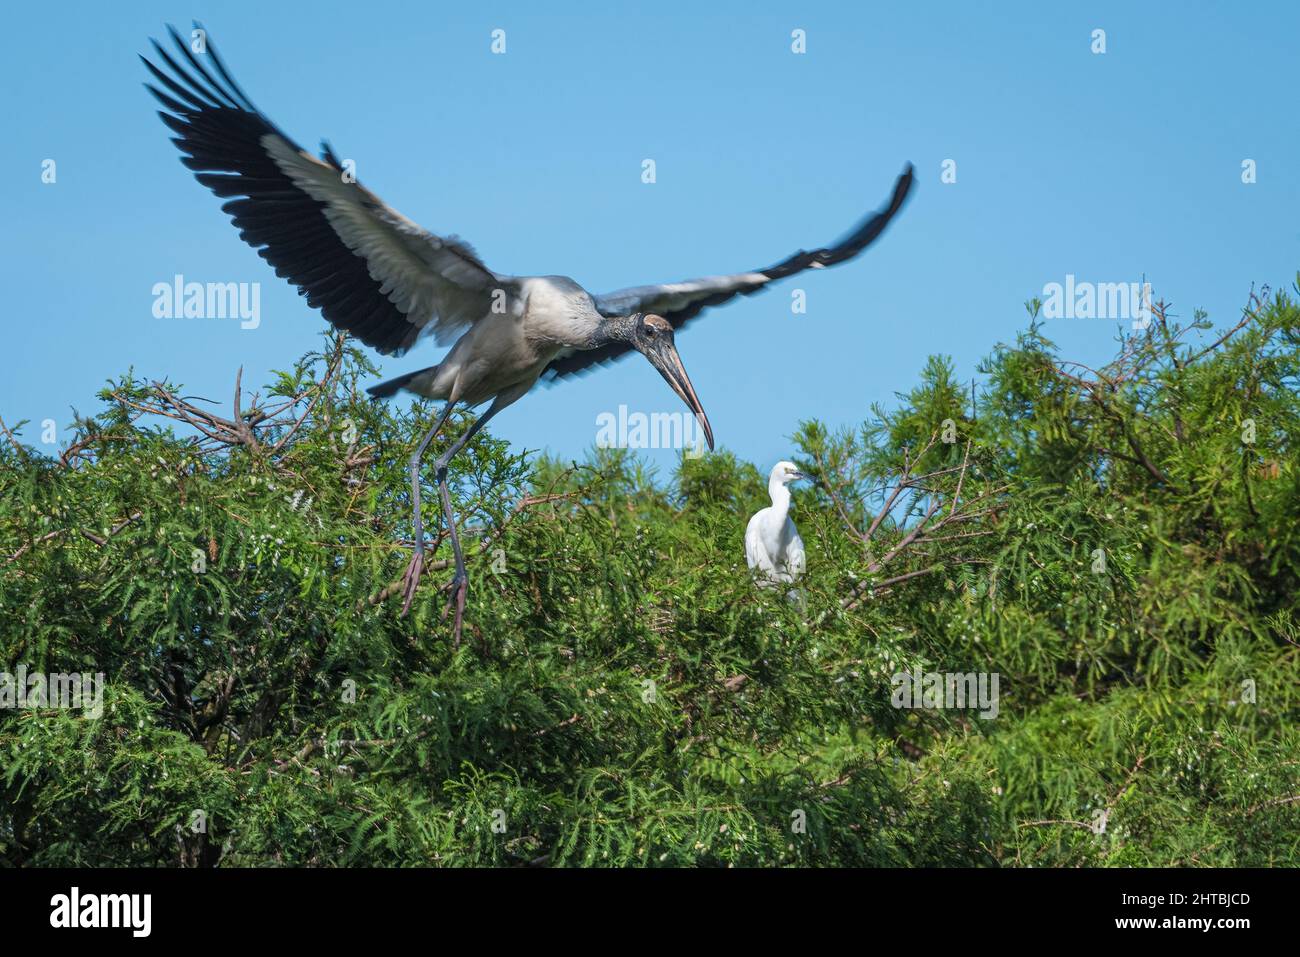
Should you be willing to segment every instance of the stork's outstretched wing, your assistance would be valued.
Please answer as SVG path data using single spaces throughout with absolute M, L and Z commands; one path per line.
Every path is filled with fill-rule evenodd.
M 382 353 L 401 354 L 425 331 L 444 344 L 491 309 L 492 290 L 504 282 L 484 266 L 470 246 L 454 237 L 436 237 L 401 215 L 355 181 L 325 145 L 320 161 L 311 156 L 257 110 L 233 79 L 205 34 L 205 52 L 197 53 L 169 26 L 180 58 L 175 58 L 154 42 L 160 65 L 141 57 L 161 88 L 145 84 L 166 109 L 158 114 L 177 135 L 174 140 L 199 181 L 220 197 L 238 197 L 222 205 L 246 241 L 335 325 Z
M 773 282 L 812 268 L 832 266 L 856 256 L 879 236 L 902 206 L 912 186 L 914 168 L 909 164 L 898 179 L 888 205 L 865 219 L 856 229 L 832 246 L 812 251 L 801 251 L 773 266 L 753 272 L 703 278 L 674 283 L 630 288 L 595 297 L 597 308 L 606 316 L 625 315 L 637 312 L 658 314 L 669 320 L 675 329 L 679 329 L 704 309 L 725 303 L 739 295 L 750 295 L 763 289 Z M 542 373 L 549 381 L 585 371 L 626 354 L 633 349 L 628 343 L 614 343 L 597 349 L 560 355 Z

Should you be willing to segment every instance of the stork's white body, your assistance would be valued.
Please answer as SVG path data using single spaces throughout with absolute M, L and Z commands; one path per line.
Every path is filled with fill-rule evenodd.
M 768 485 L 772 505 L 757 512 L 748 523 L 745 536 L 746 561 L 762 588 L 793 583 L 801 577 L 806 567 L 804 544 L 789 514 L 791 498 L 788 483 L 800 475 L 790 462 L 780 462 L 773 468 Z
M 563 351 L 582 348 L 594 338 L 603 319 L 589 293 L 568 277 L 531 277 L 503 282 L 502 309 L 487 313 L 472 324 L 438 365 L 423 371 L 410 380 L 405 388 L 425 397 L 475 405 L 502 396 L 501 407 L 530 390 L 547 366 Z

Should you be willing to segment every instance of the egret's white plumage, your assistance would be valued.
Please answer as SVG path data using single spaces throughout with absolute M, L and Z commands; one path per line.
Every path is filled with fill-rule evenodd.
M 770 474 L 768 487 L 772 505 L 757 512 L 749 521 L 745 536 L 746 561 L 759 584 L 764 587 L 793 583 L 802 575 L 806 567 L 804 545 L 795 525 L 789 515 L 791 498 L 788 484 L 804 477 L 793 463 L 782 461 L 775 466 Z

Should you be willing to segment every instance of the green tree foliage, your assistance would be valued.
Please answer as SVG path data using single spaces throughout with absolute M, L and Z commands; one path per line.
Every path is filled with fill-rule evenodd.
M 1225 335 L 1199 315 L 1182 327 L 1160 306 L 1149 328 L 1121 337 L 1117 358 L 1096 371 L 1061 359 L 1038 323 L 987 358 L 978 390 L 957 382 L 946 360 L 931 359 L 914 390 L 852 432 L 803 424 L 794 456 L 813 481 L 794 495 L 809 560 L 798 601 L 751 583 L 740 546 L 747 517 L 766 504 L 765 472 L 726 453 L 684 459 L 670 480 L 659 482 L 627 451 L 596 450 L 584 464 L 553 462 L 482 435 L 451 469 L 472 579 L 463 643 L 452 644 L 446 612 L 449 546 L 441 531 L 409 617 L 399 617 L 400 579 L 411 545 L 405 462 L 431 407 L 371 404 L 360 389 L 374 374 L 363 354 L 333 338 L 266 390 L 220 406 L 129 375 L 104 389 L 102 412 L 78 421 L 73 442 L 56 458 L 23 444 L 18 427 L 0 436 L 0 669 L 105 675 L 103 715 L 42 705 L 0 710 L 0 862 L 12 865 L 1263 865 L 1300 863 L 1300 531 L 1295 520 L 1300 493 L 1300 308 L 1285 295 L 1259 296 Z M 998 675 L 998 710 L 894 707 L 898 672 Z M 466 427 L 456 418 L 439 448 Z

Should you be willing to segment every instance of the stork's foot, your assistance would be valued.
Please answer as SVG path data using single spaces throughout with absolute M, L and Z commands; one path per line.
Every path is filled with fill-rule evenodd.
M 468 589 L 468 574 L 462 569 L 458 569 L 448 587 L 449 593 L 449 602 L 443 611 L 441 619 L 445 621 L 447 614 L 454 606 L 455 612 L 453 623 L 453 642 L 455 647 L 459 647 L 462 631 L 463 615 Z
M 422 548 L 417 547 L 407 567 L 403 580 L 404 585 L 403 590 L 404 601 L 399 617 L 405 616 L 408 612 L 413 599 L 421 577 L 424 557 Z

